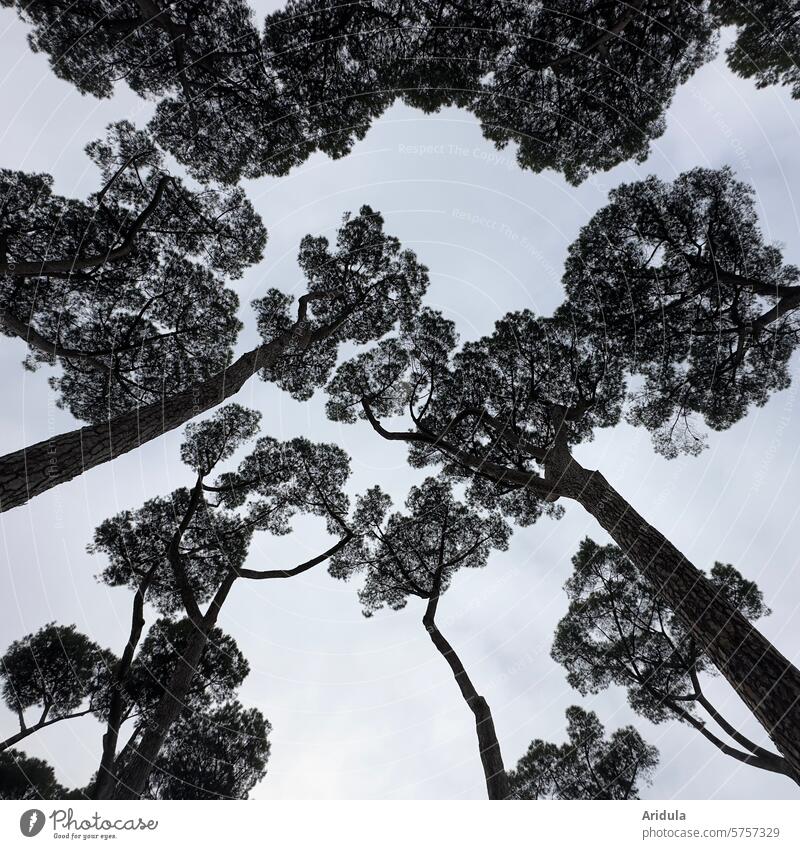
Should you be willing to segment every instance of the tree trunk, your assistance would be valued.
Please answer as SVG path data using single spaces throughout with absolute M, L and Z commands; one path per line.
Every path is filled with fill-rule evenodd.
M 116 788 L 113 794 L 113 799 L 136 799 L 142 796 L 158 755 L 174 722 L 178 719 L 183 709 L 199 663 L 208 642 L 208 635 L 215 626 L 220 609 L 236 577 L 231 575 L 221 586 L 179 660 L 152 719 L 146 726 L 140 743 L 131 750 L 128 760 L 118 772 Z
M 709 580 L 658 531 L 639 515 L 599 472 L 583 469 L 564 448 L 559 456 L 553 451 L 545 465 L 547 479 L 554 483 L 559 493 L 578 502 L 599 522 L 695 637 L 709 657 L 763 726 L 795 774 L 800 774 L 800 671 L 771 644 L 745 617 L 722 598 Z
M 457 654 L 435 624 L 430 602 L 423 622 L 435 646 L 450 666 L 463 697 L 475 717 L 476 729 L 488 796 L 490 800 L 505 800 L 509 794 L 508 782 L 490 708 L 485 699 L 477 692 Z
M 337 329 L 337 324 L 313 330 L 304 326 L 304 319 L 299 319 L 294 325 L 272 340 L 244 354 L 224 370 L 184 391 L 122 414 L 106 422 L 85 426 L 0 457 L 0 512 L 11 509 L 48 490 L 166 433 L 221 403 L 236 393 L 260 369 L 274 364 L 291 345 L 306 348 L 327 337 Z M 305 294 L 299 301 L 312 297 Z

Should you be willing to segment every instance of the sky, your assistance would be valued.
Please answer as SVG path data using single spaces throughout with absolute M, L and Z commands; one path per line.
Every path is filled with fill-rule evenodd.
M 718 57 L 679 89 L 666 116 L 666 131 L 643 164 L 626 163 L 575 188 L 554 172 L 536 174 L 518 169 L 512 150 L 495 150 L 469 113 L 449 108 L 431 116 L 397 104 L 380 118 L 349 156 L 336 162 L 318 154 L 283 178 L 264 178 L 243 184 L 270 233 L 264 260 L 235 284 L 245 325 L 236 349 L 244 352 L 259 341 L 250 302 L 272 285 L 297 294 L 304 286 L 295 256 L 303 234 L 334 234 L 343 213 L 367 203 L 384 214 L 387 227 L 431 269 L 431 285 L 425 302 L 456 320 L 462 340 L 484 335 L 507 310 L 527 308 L 546 315 L 562 300 L 561 270 L 568 246 L 614 186 L 654 173 L 667 180 L 692 167 L 728 165 L 755 188 L 765 238 L 782 244 L 787 261 L 800 263 L 795 187 L 800 186 L 800 105 L 779 88 L 759 89 L 733 75 Z M 239 694 L 245 706 L 258 706 L 273 725 L 268 773 L 252 798 L 477 799 L 486 796 L 471 715 L 421 623 L 422 602 L 364 619 L 353 584 L 335 581 L 320 567 L 290 581 L 237 582 L 218 624 L 237 640 L 252 669 Z M 580 539 L 609 540 L 580 506 L 568 503 L 565 517 L 516 531 L 508 552 L 494 554 L 485 569 L 460 572 L 440 604 L 437 621 L 491 707 L 507 767 L 513 766 L 534 738 L 565 740 L 565 709 L 574 703 L 596 711 L 609 732 L 631 722 L 662 755 L 644 799 L 798 798 L 797 787 L 787 779 L 738 764 L 678 722 L 655 726 L 633 714 L 620 687 L 584 699 L 567 685 L 563 669 L 549 658 L 552 634 L 568 603 L 562 588 Z M 653 452 L 647 433 L 621 424 L 574 451 L 583 466 L 596 468 L 697 566 L 708 570 L 716 560 L 732 563 L 760 586 L 773 613 L 758 626 L 787 657 L 800 664 L 800 481 L 797 438 L 800 424 L 796 382 L 725 433 L 712 433 L 701 457 L 666 460 Z M 104 560 L 85 551 L 95 526 L 110 515 L 191 482 L 191 471 L 179 462 L 180 429 L 0 516 L 0 648 L 52 621 L 71 625 L 119 653 L 128 637 L 131 593 L 96 582 Z M 80 197 L 97 188 L 98 175 L 82 148 L 123 116 L 143 126 L 154 108 L 121 85 L 108 101 L 84 97 L 52 74 L 44 57 L 29 52 L 25 26 L 5 8 L 0 11 L 0 167 L 53 174 L 56 193 Z M 425 476 L 406 464 L 404 447 L 383 442 L 365 423 L 342 425 L 325 420 L 323 393 L 302 404 L 255 378 L 234 399 L 263 413 L 262 432 L 284 439 L 298 435 L 342 445 L 352 456 L 351 494 L 378 483 L 401 505 L 409 488 Z M 23 371 L 24 344 L 4 337 L 0 349 L 0 446 L 4 453 L 78 426 L 70 414 L 55 407 L 46 369 Z M 49 761 L 67 786 L 83 786 L 99 762 L 102 727 L 89 717 L 40 731 L 19 748 Z M 305 560 L 330 545 L 319 521 L 301 520 L 290 538 L 255 537 L 247 565 L 253 568 L 286 567 Z M 764 734 L 728 685 L 716 678 L 706 685 L 712 702 L 748 735 L 763 741 Z M 17 730 L 13 714 L 0 707 L 1 736 Z M 259 17 L 278 3 L 253 3 Z

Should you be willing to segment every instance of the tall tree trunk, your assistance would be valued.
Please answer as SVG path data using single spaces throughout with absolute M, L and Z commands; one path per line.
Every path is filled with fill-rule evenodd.
M 103 737 L 103 749 L 93 796 L 96 800 L 108 798 L 113 791 L 115 762 L 120 728 L 122 723 L 125 706 L 122 692 L 128 679 L 136 648 L 139 642 L 145 624 L 144 613 L 144 605 L 145 597 L 160 564 L 156 562 L 147 572 L 141 582 L 134 597 L 131 626 L 129 638 L 115 671 L 113 690 L 110 702 L 107 729 Z
M 485 699 L 477 692 L 457 654 L 435 624 L 435 613 L 438 596 L 434 595 L 430 600 L 423 621 L 431 639 L 450 667 L 464 699 L 474 715 L 480 755 L 486 782 L 488 797 L 491 801 L 506 799 L 509 794 L 508 782 L 490 708 Z
M 668 540 L 633 509 L 599 472 L 586 470 L 564 449 L 551 451 L 545 466 L 547 479 L 553 483 L 558 493 L 578 502 L 599 522 L 695 637 L 709 657 L 763 726 L 795 775 L 800 775 L 800 671 L 771 644 L 742 614 L 723 599 L 710 581 Z
M 177 664 L 151 721 L 147 724 L 140 742 L 131 750 L 126 763 L 119 769 L 113 799 L 136 799 L 142 796 L 158 755 L 172 726 L 179 717 L 183 709 L 199 663 L 208 642 L 209 633 L 215 626 L 220 608 L 236 578 L 232 574 L 220 587 L 206 614 L 200 622 Z
M 317 293 L 300 297 L 300 315 L 294 325 L 272 340 L 242 355 L 226 369 L 179 393 L 122 414 L 106 422 L 87 426 L 62 434 L 0 457 L 0 512 L 11 509 L 48 490 L 166 433 L 221 403 L 236 393 L 259 369 L 272 365 L 292 346 L 307 349 L 335 332 L 343 319 L 312 331 L 305 321 L 306 302 L 321 296 Z

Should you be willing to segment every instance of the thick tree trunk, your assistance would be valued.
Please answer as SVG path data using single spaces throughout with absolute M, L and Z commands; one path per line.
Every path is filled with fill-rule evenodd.
M 337 324 L 311 331 L 299 318 L 294 325 L 276 338 L 242 355 L 226 369 L 184 391 L 120 415 L 108 421 L 74 430 L 0 457 L 0 513 L 23 504 L 32 498 L 91 469 L 140 446 L 189 421 L 198 415 L 218 405 L 236 393 L 259 369 L 272 365 L 293 345 L 306 349 L 337 330 Z M 300 301 L 314 296 L 305 295 Z
M 439 630 L 434 621 L 435 605 L 429 604 L 428 610 L 423 618 L 423 622 L 436 648 L 442 655 L 450 667 L 464 699 L 475 717 L 480 756 L 485 777 L 488 796 L 490 800 L 505 800 L 509 794 L 508 782 L 490 708 L 485 699 L 477 692 L 456 652 Z
M 553 482 L 559 493 L 578 502 L 598 521 L 662 597 L 702 646 L 705 652 L 760 722 L 795 774 L 800 774 L 800 671 L 771 644 L 742 614 L 721 598 L 711 582 L 671 543 L 635 511 L 599 472 L 586 470 L 564 449 L 560 457 L 551 455 L 546 466 L 546 478 Z

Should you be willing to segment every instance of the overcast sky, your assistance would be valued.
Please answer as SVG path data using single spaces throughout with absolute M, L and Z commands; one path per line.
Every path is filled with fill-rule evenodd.
M 368 203 L 385 214 L 386 226 L 432 270 L 428 303 L 456 320 L 463 339 L 484 335 L 507 310 L 527 307 L 546 315 L 563 299 L 559 279 L 567 246 L 615 185 L 655 173 L 668 180 L 690 167 L 729 165 L 756 189 L 765 236 L 784 245 L 787 260 L 800 264 L 795 188 L 800 184 L 800 104 L 776 88 L 759 91 L 716 60 L 681 87 L 667 116 L 667 130 L 643 165 L 624 164 L 575 188 L 554 172 L 537 175 L 517 169 L 512 150 L 498 151 L 483 139 L 472 115 L 453 109 L 430 116 L 396 105 L 375 124 L 349 157 L 335 162 L 319 154 L 283 179 L 263 178 L 244 186 L 270 233 L 264 261 L 236 284 L 245 324 L 238 350 L 258 342 L 250 301 L 271 286 L 299 292 L 304 285 L 295 258 L 303 234 L 334 234 L 343 212 Z M 484 798 L 485 792 L 472 719 L 445 664 L 421 626 L 422 602 L 363 619 L 353 585 L 334 581 L 322 567 L 287 582 L 237 582 L 219 624 L 235 637 L 253 668 L 240 693 L 243 703 L 259 707 L 274 725 L 268 775 L 252 794 L 256 798 Z M 604 543 L 608 538 L 579 505 L 569 504 L 565 518 L 515 532 L 509 552 L 493 556 L 486 570 L 459 573 L 440 605 L 438 621 L 492 708 L 507 767 L 513 766 L 533 738 L 564 740 L 564 709 L 574 703 L 595 710 L 609 731 L 632 721 L 662 757 L 647 798 L 797 798 L 793 783 L 728 759 L 691 729 L 671 722 L 656 727 L 633 715 L 620 688 L 586 700 L 568 687 L 562 669 L 549 658 L 552 633 L 567 604 L 562 588 L 577 544 L 587 534 Z M 773 613 L 760 627 L 784 654 L 800 663 L 800 551 L 798 445 L 800 415 L 794 386 L 723 434 L 711 434 L 709 449 L 699 457 L 667 461 L 653 453 L 647 433 L 621 425 L 575 451 L 582 464 L 597 469 L 701 569 L 718 560 L 732 563 L 761 586 Z M 131 593 L 96 583 L 104 561 L 84 551 L 95 526 L 109 515 L 191 482 L 191 473 L 178 459 L 179 430 L 0 516 L 0 648 L 50 621 L 71 624 L 120 653 L 129 633 Z M 0 10 L 0 167 L 51 173 L 59 194 L 82 197 L 97 187 L 97 173 L 82 151 L 110 122 L 126 117 L 143 126 L 153 108 L 122 86 L 110 101 L 82 97 L 51 73 L 44 57 L 31 54 L 15 12 Z M 322 394 L 300 405 L 270 385 L 253 379 L 235 399 L 263 412 L 263 432 L 284 439 L 300 434 L 341 444 L 353 457 L 352 493 L 378 483 L 400 503 L 421 474 L 407 467 L 404 447 L 383 442 L 365 424 L 342 426 L 326 421 Z M 23 343 L 1 339 L 0 447 L 4 453 L 77 426 L 71 415 L 55 407 L 46 368 L 32 374 L 22 369 Z M 52 762 L 61 783 L 84 785 L 99 761 L 102 727 L 87 718 L 55 726 L 31 737 L 22 749 Z M 304 521 L 290 539 L 255 538 L 248 565 L 256 569 L 295 564 L 327 547 L 321 523 Z M 727 684 L 715 680 L 708 688 L 718 707 L 759 740 L 764 736 Z M 15 717 L 1 708 L 0 737 L 15 731 Z M 255 3 L 259 17 L 274 4 Z

